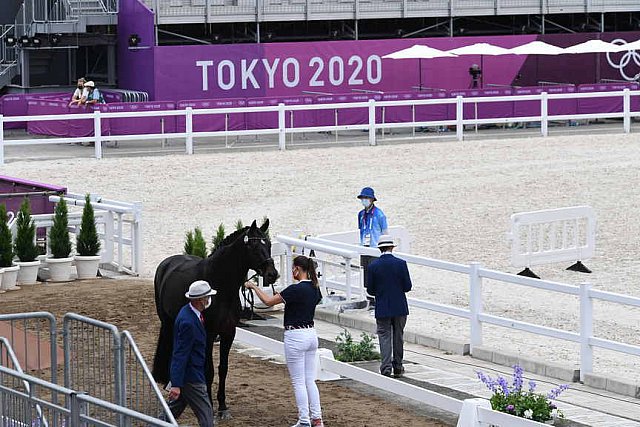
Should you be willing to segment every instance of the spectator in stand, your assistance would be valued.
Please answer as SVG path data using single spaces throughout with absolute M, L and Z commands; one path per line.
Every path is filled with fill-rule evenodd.
M 95 83 L 92 81 L 88 81 L 83 85 L 87 90 L 87 95 L 83 98 L 82 105 L 86 105 L 105 104 L 105 101 L 100 91 L 95 87 Z
M 68 106 L 76 105 L 80 105 L 83 99 L 86 99 L 87 93 L 88 92 L 86 88 L 84 88 L 86 81 L 84 77 L 77 80 L 77 87 L 74 92 L 71 100 Z

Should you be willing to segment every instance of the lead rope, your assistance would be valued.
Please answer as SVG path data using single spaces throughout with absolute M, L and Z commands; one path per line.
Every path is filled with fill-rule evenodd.
M 253 318 L 255 314 L 254 303 L 254 297 L 253 292 L 249 289 L 246 288 L 243 283 L 241 287 L 241 294 L 242 294 L 245 306 L 245 311 L 247 303 L 250 307 L 250 311 L 251 315 L 250 319 L 254 319 Z M 250 281 L 252 280 L 258 276 L 257 273 L 253 275 L 246 281 Z

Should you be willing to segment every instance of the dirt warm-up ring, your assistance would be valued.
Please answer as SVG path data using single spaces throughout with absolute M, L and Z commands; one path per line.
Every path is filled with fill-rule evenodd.
M 111 280 L 103 279 L 91 281 L 79 281 L 68 284 L 31 286 L 15 292 L 0 295 L 0 313 L 9 313 L 35 311 L 49 311 L 59 318 L 68 312 L 74 312 L 114 324 L 121 330 L 130 330 L 146 361 L 152 361 L 159 325 L 153 300 L 153 287 L 151 281 L 134 279 Z M 233 419 L 219 424 L 229 427 L 261 426 L 270 427 L 286 427 L 295 423 L 296 407 L 286 367 L 246 356 L 232 351 L 230 357 L 230 365 L 227 392 Z M 319 383 L 326 425 L 330 427 L 374 427 L 445 427 L 441 423 L 431 420 L 398 400 L 390 401 L 366 392 L 366 387 L 353 387 L 348 380 L 343 386 L 339 383 Z M 197 425 L 195 418 L 188 409 L 179 420 L 180 425 Z

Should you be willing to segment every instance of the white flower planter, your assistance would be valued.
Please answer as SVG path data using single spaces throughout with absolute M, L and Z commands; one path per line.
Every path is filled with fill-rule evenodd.
M 100 255 L 92 256 L 85 256 L 75 255 L 75 262 L 78 278 L 79 280 L 87 279 L 91 279 L 96 278 L 98 272 L 98 268 L 101 257 Z
M 34 285 L 38 283 L 37 279 L 39 267 L 40 267 L 41 263 L 39 260 L 28 262 L 22 262 L 18 261 L 14 263 L 20 267 L 17 279 L 20 285 Z
M 71 267 L 73 258 L 69 257 L 70 258 L 47 258 L 46 262 L 47 262 L 49 269 L 51 282 L 67 282 L 71 280 Z
M 20 268 L 17 264 L 13 266 L 3 268 L 2 282 L 2 289 L 6 291 L 11 291 L 20 289 L 17 285 L 16 287 L 17 278 Z
M 4 274 L 4 270 L 2 269 L 0 269 L 0 294 L 7 292 L 2 288 L 1 283 L 2 278 Z

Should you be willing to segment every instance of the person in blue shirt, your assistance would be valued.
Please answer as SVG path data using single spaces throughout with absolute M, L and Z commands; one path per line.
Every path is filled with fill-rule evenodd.
M 368 271 L 367 293 L 376 297 L 375 315 L 381 355 L 380 371 L 382 375 L 391 376 L 392 372 L 397 379 L 404 374 L 403 359 L 403 334 L 409 312 L 405 293 L 411 291 L 412 285 L 407 262 L 392 255 L 392 251 L 395 246 L 392 236 L 384 235 L 379 238 L 378 247 L 381 252 L 381 256 L 370 264 Z
M 203 311 L 211 305 L 211 296 L 216 294 L 207 281 L 200 280 L 191 284 L 185 296 L 191 302 L 182 307 L 175 321 L 174 328 L 174 342 L 170 370 L 170 379 L 169 408 L 176 419 L 181 415 L 188 404 L 196 415 L 200 427 L 212 427 L 214 423 L 213 409 L 208 394 L 205 379 L 205 365 L 206 331 L 204 325 Z
M 375 205 L 376 199 L 374 190 L 370 187 L 364 187 L 357 197 L 361 202 L 363 209 L 358 214 L 358 226 L 360 233 L 360 245 L 370 247 L 376 247 L 380 236 L 384 234 L 388 234 L 388 229 L 386 216 L 380 208 Z
M 318 339 L 314 326 L 315 307 L 321 301 L 322 297 L 319 287 L 314 259 L 300 255 L 293 259 L 292 277 L 297 283 L 287 287 L 283 291 L 272 296 L 267 295 L 251 281 L 245 282 L 245 287 L 253 290 L 264 304 L 270 307 L 280 303 L 285 303 L 284 316 L 284 338 L 285 356 L 295 396 L 298 412 L 298 422 L 292 427 L 324 427 L 322 416 L 319 391 L 316 384 Z
M 358 223 L 360 239 L 360 245 L 368 247 L 376 247 L 380 236 L 388 233 L 387 219 L 382 210 L 374 204 L 377 200 L 373 188 L 364 186 L 357 198 L 362 202 L 363 209 L 358 214 Z M 364 282 L 365 288 L 367 284 L 367 278 L 368 266 L 375 258 L 368 255 L 361 255 L 361 265 L 363 269 Z M 375 306 L 375 298 L 368 297 L 370 310 Z

